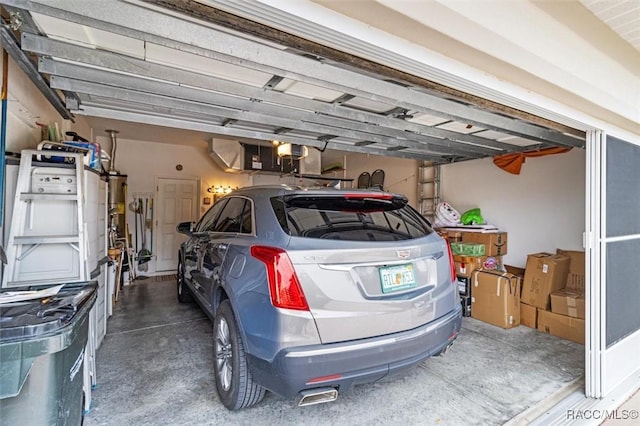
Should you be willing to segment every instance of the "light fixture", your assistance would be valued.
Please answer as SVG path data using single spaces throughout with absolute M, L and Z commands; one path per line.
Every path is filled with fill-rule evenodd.
M 272 140 L 272 144 L 275 148 L 276 147 L 280 145 L 280 141 L 276 140 Z
M 207 192 L 212 193 L 217 195 L 228 194 L 232 192 L 234 190 L 229 186 L 223 187 L 222 185 L 214 186 L 216 185 L 211 185 L 211 186 L 207 188 Z
M 308 154 L 308 148 L 305 146 L 288 143 L 281 143 L 277 148 L 277 153 L 279 157 L 291 157 L 295 159 L 300 159 L 305 158 Z

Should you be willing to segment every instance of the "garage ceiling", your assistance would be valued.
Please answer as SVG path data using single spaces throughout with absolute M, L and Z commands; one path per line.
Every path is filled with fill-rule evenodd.
M 23 51 L 37 56 L 37 70 L 53 88 L 64 94 L 64 106 L 74 114 L 206 132 L 212 135 L 238 139 L 277 140 L 315 147 L 446 163 L 553 146 L 584 147 L 584 135 L 572 129 L 550 128 L 527 120 L 488 110 L 465 100 L 412 81 L 394 78 L 330 58 L 311 54 L 301 46 L 294 48 L 286 44 L 261 39 L 145 3 L 133 2 L 42 1 L 3 0 L 7 18 L 18 30 L 11 33 L 3 27 L 3 40 L 20 46 Z M 207 12 L 213 14 L 222 12 L 208 7 Z
M 640 2 L 631 0 L 621 1 L 580 0 L 583 5 L 587 8 L 599 19 L 630 44 L 637 50 L 640 51 Z

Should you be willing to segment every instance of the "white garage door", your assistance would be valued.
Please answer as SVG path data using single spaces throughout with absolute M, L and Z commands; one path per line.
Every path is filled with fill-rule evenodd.
M 600 398 L 632 376 L 639 368 L 638 355 L 640 348 L 640 311 L 637 307 L 640 294 L 637 278 L 640 274 L 640 168 L 640 145 L 629 142 L 598 132 L 590 132 L 587 146 L 589 165 L 587 206 L 588 212 L 587 251 L 589 255 L 587 266 L 588 279 L 587 302 L 590 307 L 587 317 L 587 396 Z

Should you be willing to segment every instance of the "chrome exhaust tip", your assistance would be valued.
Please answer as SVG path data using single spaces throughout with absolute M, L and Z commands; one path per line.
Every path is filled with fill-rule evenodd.
M 334 388 L 329 387 L 325 388 L 322 388 L 307 390 L 300 392 L 301 398 L 297 406 L 306 406 L 330 402 L 332 402 L 336 400 L 338 396 L 338 391 Z
M 438 356 L 442 356 L 446 355 L 446 353 L 450 350 L 453 345 L 453 342 L 450 342 L 438 355 Z

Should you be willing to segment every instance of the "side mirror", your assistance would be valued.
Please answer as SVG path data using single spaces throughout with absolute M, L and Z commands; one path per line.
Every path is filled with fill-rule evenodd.
M 178 224 L 176 228 L 177 232 L 190 236 L 193 234 L 193 228 L 194 222 L 183 222 Z

